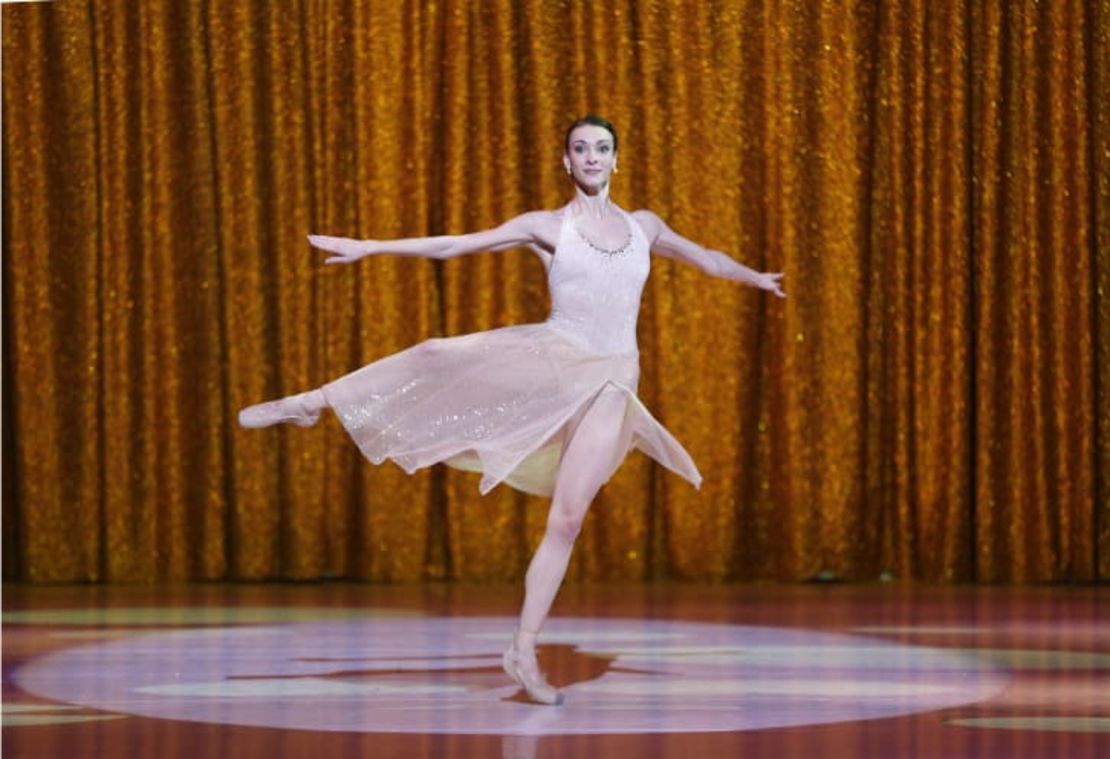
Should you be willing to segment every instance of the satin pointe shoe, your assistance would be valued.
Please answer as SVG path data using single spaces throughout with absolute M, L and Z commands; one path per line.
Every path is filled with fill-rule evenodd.
M 238 417 L 239 425 L 245 428 L 262 428 L 281 423 L 290 423 L 303 427 L 313 426 L 318 420 L 322 409 L 309 403 L 307 399 L 308 393 L 303 393 L 272 401 L 253 405 L 241 410 Z
M 526 691 L 533 701 L 541 704 L 552 705 L 561 705 L 564 701 L 564 695 L 547 683 L 539 669 L 534 653 L 529 654 L 521 653 L 513 642 L 503 655 L 503 669 L 510 678 Z

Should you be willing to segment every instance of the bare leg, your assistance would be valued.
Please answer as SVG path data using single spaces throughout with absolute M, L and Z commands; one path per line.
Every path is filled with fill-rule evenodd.
M 259 428 L 287 422 L 304 427 L 315 425 L 321 412 L 327 405 L 322 391 L 318 389 L 285 397 L 277 400 L 250 406 L 239 412 L 239 425 L 248 428 Z
M 606 388 L 595 400 L 580 422 L 564 453 L 557 478 L 544 536 L 530 564 L 525 581 L 525 595 L 520 622 L 513 646 L 507 654 L 506 670 L 512 655 L 521 671 L 509 673 L 522 684 L 533 698 L 544 703 L 558 703 L 562 699 L 542 678 L 535 663 L 535 639 L 547 616 L 565 574 L 573 546 L 589 507 L 597 492 L 612 474 L 617 463 L 615 449 L 623 422 L 627 401 L 624 393 L 614 388 Z

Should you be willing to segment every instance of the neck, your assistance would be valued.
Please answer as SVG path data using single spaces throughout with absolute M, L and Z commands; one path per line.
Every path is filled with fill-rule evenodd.
M 590 192 L 577 185 L 575 197 L 570 204 L 572 210 L 575 216 L 586 216 L 601 218 L 608 214 L 610 210 L 609 191 L 609 184 L 607 183 L 595 191 Z

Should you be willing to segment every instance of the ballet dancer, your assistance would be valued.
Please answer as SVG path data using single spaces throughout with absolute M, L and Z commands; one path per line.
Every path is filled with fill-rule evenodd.
M 523 491 L 552 498 L 545 532 L 526 573 L 524 598 L 518 627 L 502 659 L 505 672 L 539 704 L 560 704 L 564 696 L 546 681 L 535 658 L 536 640 L 564 577 L 575 541 L 591 502 L 631 449 L 637 448 L 698 487 L 702 478 L 686 450 L 651 414 L 636 395 L 639 376 L 636 324 L 651 252 L 695 266 L 707 274 L 743 283 L 783 297 L 782 273 L 761 273 L 676 234 L 658 215 L 647 210 L 625 211 L 610 199 L 610 179 L 618 170 L 618 136 L 611 122 L 591 114 L 572 123 L 566 133 L 562 163 L 574 186 L 574 197 L 560 209 L 526 212 L 492 229 L 466 234 L 390 240 L 364 240 L 317 235 L 308 238 L 312 246 L 329 254 L 324 264 L 349 264 L 368 256 L 388 254 L 444 260 L 472 253 L 529 247 L 540 256 L 547 270 L 551 309 L 547 321 L 425 341 L 315 389 L 243 409 L 238 417 L 242 427 L 257 428 L 282 423 L 310 426 L 330 407 L 365 456 L 376 465 L 389 458 L 410 472 L 437 462 L 480 473 L 482 494 L 502 482 Z

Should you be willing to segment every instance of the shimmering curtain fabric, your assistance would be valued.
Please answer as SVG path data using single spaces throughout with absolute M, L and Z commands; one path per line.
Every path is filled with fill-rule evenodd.
M 1110 577 L 1110 4 L 1104 0 L 839 2 L 660 0 L 625 2 L 208 0 L 63 1 L 3 7 L 4 577 L 34 581 L 345 577 L 382 580 L 519 578 L 541 533 L 548 503 L 502 488 L 481 499 L 474 476 L 440 467 L 411 476 L 362 461 L 333 418 L 313 429 L 240 430 L 233 421 L 240 406 L 312 387 L 423 339 L 546 318 L 544 269 L 527 251 L 472 256 L 443 263 L 389 257 L 325 268 L 303 238 L 309 232 L 380 238 L 481 230 L 522 211 L 564 203 L 572 191 L 559 163 L 565 124 L 586 110 L 606 114 L 621 130 L 615 201 L 660 212 L 676 230 L 761 270 L 786 271 L 786 302 L 657 258 L 640 321 L 644 400 L 689 449 L 707 478 L 700 493 L 636 454 L 594 503 L 569 573 L 575 579 L 844 577 L 990 581 L 1086 580 Z

